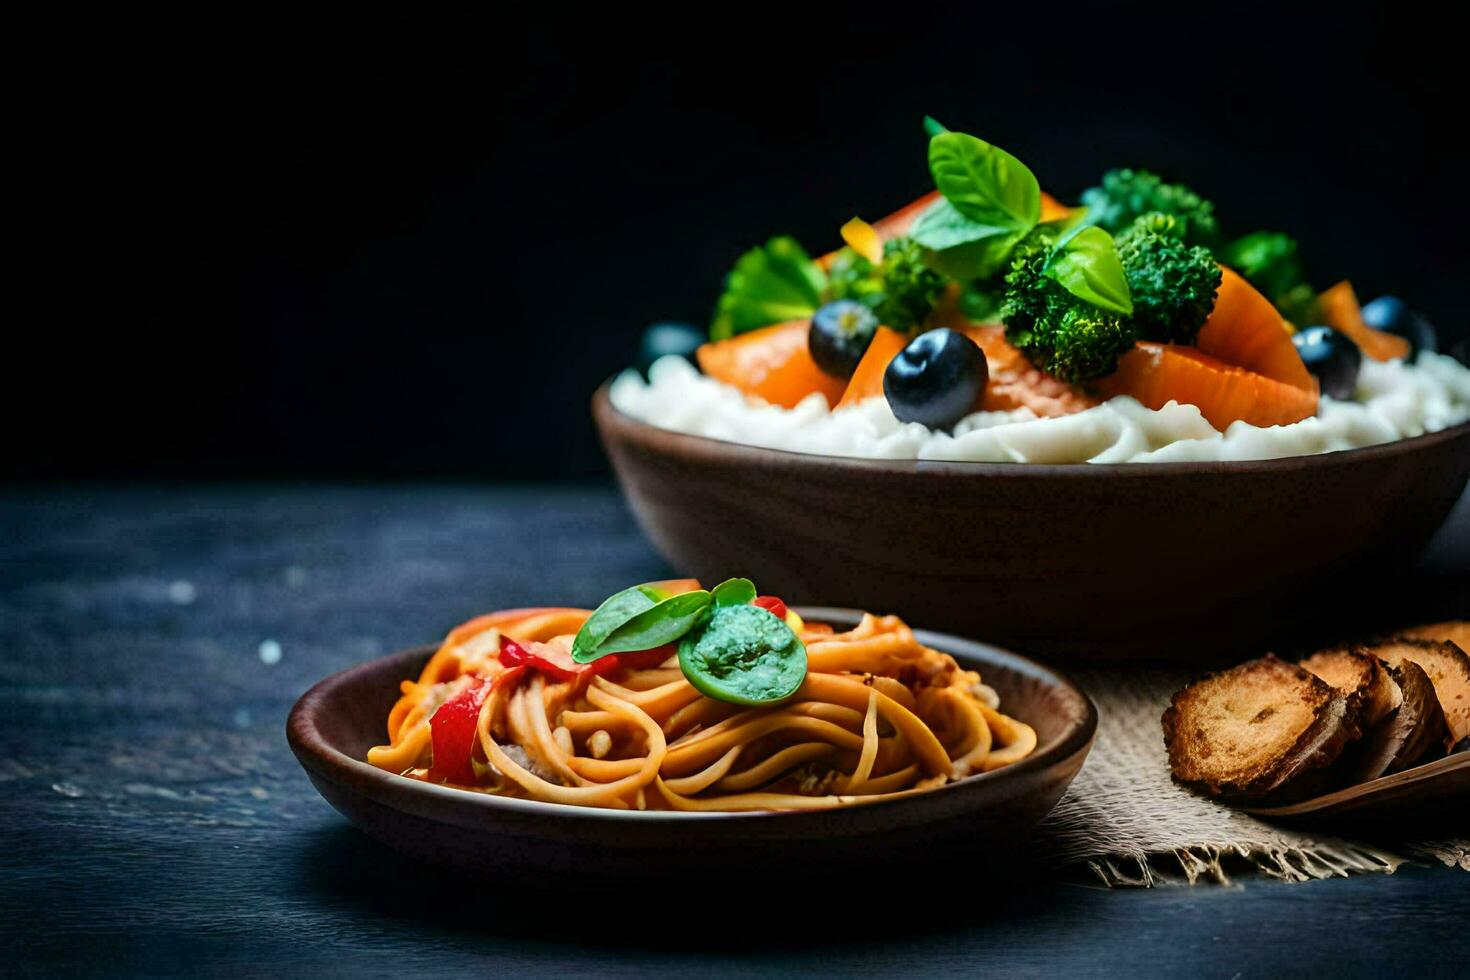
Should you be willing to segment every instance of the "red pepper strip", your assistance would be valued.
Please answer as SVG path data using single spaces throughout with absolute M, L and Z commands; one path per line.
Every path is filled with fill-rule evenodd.
M 526 666 L 536 669 L 553 682 L 564 682 L 574 679 L 587 665 L 579 664 L 559 648 L 546 644 L 533 644 L 535 653 L 508 637 L 502 637 L 499 658 L 502 664 L 509 666 Z
M 532 644 L 530 649 L 507 637 L 501 637 L 500 662 L 508 666 L 526 666 L 538 670 L 552 682 L 566 682 L 574 679 L 587 680 L 594 676 L 605 675 L 623 668 L 644 669 L 658 666 L 677 652 L 677 646 L 671 644 L 648 650 L 608 655 L 588 663 L 578 663 L 561 647 L 549 644 Z
M 432 763 L 427 776 L 434 781 L 473 785 L 475 780 L 470 762 L 479 711 L 492 686 L 481 679 L 439 706 L 430 719 L 432 742 Z
M 759 596 L 750 604 L 765 609 L 783 621 L 787 618 L 788 609 L 783 600 L 774 596 Z
M 598 673 L 606 673 L 614 669 L 626 668 L 637 670 L 657 668 L 672 656 L 677 655 L 677 644 L 672 643 L 648 650 L 627 652 L 610 655 L 593 662 L 590 666 L 599 666 L 605 661 L 615 662 Z
M 481 679 L 441 705 L 430 718 L 432 754 L 432 764 L 428 771 L 428 779 L 472 786 L 476 782 L 471 760 L 477 732 L 477 720 L 484 701 L 492 691 L 505 686 L 514 686 L 525 675 L 526 667 L 520 665 L 502 673 L 492 681 Z

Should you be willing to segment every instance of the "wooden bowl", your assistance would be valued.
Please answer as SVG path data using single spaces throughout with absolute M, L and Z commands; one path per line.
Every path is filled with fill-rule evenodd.
M 763 592 L 820 602 L 840 601 L 1047 655 L 1122 658 L 1156 657 L 1202 659 L 1281 648 L 1296 640 L 1312 645 L 1364 626 L 1354 615 L 1385 611 L 1373 592 L 1406 572 L 1447 516 L 1470 478 L 1470 424 L 1371 448 L 1267 461 L 1096 465 L 1059 465 L 867 460 L 769 450 L 662 430 L 617 412 L 604 385 L 593 398 L 594 419 L 633 514 L 653 544 L 679 572 L 714 582 L 735 574 L 752 578 Z
M 318 790 L 338 810 L 373 837 L 413 857 L 479 875 L 549 880 L 557 874 L 592 883 L 708 872 L 722 878 L 806 875 L 815 870 L 848 868 L 862 875 L 881 865 L 926 858 L 928 867 L 941 846 L 947 860 L 1004 859 L 1004 843 L 1018 840 L 1055 805 L 1084 762 L 1097 728 L 1097 711 L 1088 697 L 1070 681 L 1044 666 L 1003 650 L 950 636 L 918 631 L 919 639 L 980 673 L 1000 695 L 1003 710 L 1035 727 L 1039 743 L 1033 755 L 1013 765 L 909 797 L 830 810 L 768 813 L 707 813 L 622 811 L 510 799 L 434 785 L 378 770 L 364 761 L 368 748 L 385 740 L 385 720 L 403 679 L 417 676 L 434 647 L 407 650 L 333 675 L 312 688 L 295 704 L 286 726 L 290 746 Z M 840 626 L 854 626 L 861 615 L 851 610 L 800 608 L 802 616 Z

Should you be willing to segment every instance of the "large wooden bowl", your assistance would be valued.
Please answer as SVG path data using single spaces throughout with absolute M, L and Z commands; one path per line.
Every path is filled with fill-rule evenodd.
M 593 398 L 594 419 L 634 516 L 652 542 L 680 573 L 714 581 L 736 574 L 753 578 L 761 590 L 804 602 L 844 602 L 1037 653 L 1114 658 L 1155 657 L 1205 659 L 1318 642 L 1394 621 L 1383 600 L 1438 529 L 1470 479 L 1470 424 L 1372 448 L 1268 461 L 1113 465 L 1053 465 L 861 460 L 768 450 L 666 431 L 630 418 L 613 408 L 605 385 Z

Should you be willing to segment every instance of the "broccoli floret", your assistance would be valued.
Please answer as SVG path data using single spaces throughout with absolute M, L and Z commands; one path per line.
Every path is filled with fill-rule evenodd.
M 1187 243 L 1213 249 L 1220 243 L 1220 231 L 1213 204 L 1182 184 L 1170 184 L 1148 171 L 1123 168 L 1108 171 L 1102 178 L 1100 186 L 1083 191 L 1082 203 L 1088 210 L 1088 221 L 1116 235 L 1128 228 L 1138 217 L 1151 212 L 1161 212 L 1181 221 L 1182 237 Z
M 1056 227 L 1040 226 L 1017 247 L 1005 278 L 1006 287 L 1001 309 L 1008 339 L 1038 367 L 1057 378 L 1070 383 L 1081 383 L 1110 374 L 1116 369 L 1118 358 L 1131 347 L 1136 336 L 1128 317 L 1106 311 L 1079 299 L 1045 274 L 1045 263 L 1059 236 Z
M 881 299 L 882 286 L 872 262 L 849 247 L 843 247 L 836 255 L 828 271 L 828 285 L 823 298 L 827 302 L 838 300 L 852 300 L 861 302 L 871 307 Z
M 906 332 L 918 328 L 931 313 L 944 289 L 945 278 L 922 263 L 920 246 L 910 238 L 902 237 L 886 242 L 881 266 L 882 298 L 874 308 L 881 323 L 897 331 Z
M 1150 213 L 1140 217 L 1116 239 L 1117 251 L 1126 276 L 1134 308 L 1133 321 L 1138 338 L 1163 342 L 1192 344 L 1214 307 L 1216 295 L 1221 283 L 1221 272 L 1210 251 L 1202 247 L 1186 245 L 1181 239 L 1183 228 L 1180 219 L 1160 213 Z
M 1297 242 L 1284 233 L 1263 231 L 1250 234 L 1229 243 L 1218 250 L 1220 261 L 1234 269 L 1271 300 L 1287 320 L 1300 325 L 1312 323 L 1320 317 L 1316 292 L 1309 283 L 1300 256 Z
M 876 267 L 865 258 L 850 249 L 840 251 L 829 273 L 829 288 L 825 296 L 826 300 L 849 299 L 859 301 L 873 309 L 882 324 L 900 332 L 910 332 L 920 327 L 931 313 L 944 289 L 946 279 L 922 263 L 920 247 L 912 239 L 901 237 L 886 242 L 881 263 Z

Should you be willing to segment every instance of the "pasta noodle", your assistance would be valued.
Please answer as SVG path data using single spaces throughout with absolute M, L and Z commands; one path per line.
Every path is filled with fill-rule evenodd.
M 1033 752 L 1038 742 L 1033 728 L 1000 712 L 995 691 L 947 655 L 924 646 L 898 617 L 865 615 L 857 627 L 842 633 L 822 624 L 801 624 L 799 635 L 807 651 L 807 675 L 794 695 L 780 703 L 746 706 L 706 697 L 685 678 L 675 656 L 656 666 L 619 668 L 601 677 L 590 671 L 559 682 L 533 668 L 504 666 L 498 657 L 506 636 L 518 644 L 560 644 L 564 650 L 590 613 L 583 609 L 511 610 L 477 618 L 453 631 L 415 680 L 406 680 L 387 720 L 389 742 L 368 751 L 370 764 L 403 775 L 506 796 L 581 806 L 716 811 L 817 809 L 898 797 L 1013 764 Z M 464 720 L 472 778 L 446 778 L 434 758 L 436 711 L 451 700 L 472 705 Z

